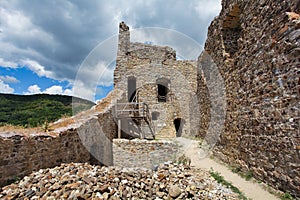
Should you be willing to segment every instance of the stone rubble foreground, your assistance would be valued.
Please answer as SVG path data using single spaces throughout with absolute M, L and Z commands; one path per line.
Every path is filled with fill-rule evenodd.
M 0 196 L 1 199 L 79 199 L 93 199 L 104 200 L 108 199 L 112 200 L 125 199 L 219 199 L 226 199 L 231 200 L 238 199 L 237 195 L 227 188 L 217 183 L 209 174 L 209 172 L 173 163 L 166 163 L 159 165 L 156 171 L 140 168 L 103 167 L 99 166 L 95 166 L 85 163 L 77 163 L 63 164 L 54 168 L 42 169 L 27 176 L 18 182 L 7 186 L 3 187 Z

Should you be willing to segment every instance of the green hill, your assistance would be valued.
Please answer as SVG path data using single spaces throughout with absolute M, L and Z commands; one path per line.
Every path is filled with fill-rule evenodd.
M 70 116 L 79 112 L 90 108 L 96 104 L 93 102 L 75 97 L 70 96 L 58 95 L 41 94 L 31 95 L 22 95 L 4 94 L 0 94 L 0 126 L 7 125 L 7 124 L 14 125 L 20 125 L 26 127 L 34 127 L 39 126 L 45 123 L 45 121 L 52 122 L 59 119 L 63 116 Z

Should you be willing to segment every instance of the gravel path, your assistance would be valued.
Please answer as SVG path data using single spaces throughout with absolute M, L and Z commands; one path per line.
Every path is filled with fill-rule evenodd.
M 215 171 L 219 172 L 225 179 L 226 180 L 232 183 L 232 184 L 240 189 L 240 191 L 244 193 L 246 197 L 250 198 L 254 200 L 277 200 L 278 198 L 263 189 L 258 183 L 254 183 L 250 181 L 247 181 L 239 176 L 238 174 L 232 172 L 225 166 L 207 157 L 200 159 L 198 141 L 195 141 L 190 139 L 179 137 L 181 138 L 176 138 L 176 142 L 177 141 L 181 144 L 184 151 L 187 156 L 191 158 L 191 165 L 196 167 L 199 168 L 210 170 L 212 167 L 214 171 Z

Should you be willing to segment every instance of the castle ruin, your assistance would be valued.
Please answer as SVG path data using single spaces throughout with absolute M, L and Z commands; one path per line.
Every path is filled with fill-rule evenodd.
M 173 137 L 185 135 L 191 135 L 190 112 L 190 104 L 192 97 L 196 95 L 197 83 L 197 74 L 196 61 L 192 61 L 176 60 L 176 52 L 171 48 L 166 46 L 164 47 L 140 43 L 136 43 L 130 42 L 130 31 L 128 26 L 122 21 L 119 28 L 119 41 L 116 68 L 114 72 L 114 87 L 124 92 L 124 98 L 121 104 L 117 104 L 120 115 L 120 127 L 124 134 L 132 135 L 133 138 L 135 132 L 140 130 L 134 127 L 143 124 L 135 119 L 141 116 L 136 112 L 136 117 L 132 116 L 128 119 L 129 113 L 125 112 L 136 106 L 146 105 L 150 116 L 149 121 L 148 129 L 141 127 L 140 129 L 141 133 L 136 135 L 149 135 L 149 127 L 156 136 L 162 138 Z M 121 110 L 127 110 L 124 112 Z
M 119 44 L 116 69 L 114 75 L 115 90 L 90 112 L 80 118 L 80 122 L 55 130 L 57 136 L 37 136 L 29 138 L 21 136 L 1 136 L 0 141 L 0 181 L 2 185 L 16 175 L 23 176 L 34 170 L 55 166 L 63 162 L 92 162 L 96 159 L 107 165 L 113 164 L 112 144 L 103 143 L 99 135 L 104 136 L 110 141 L 118 137 L 151 137 L 154 131 L 156 137 L 196 136 L 203 137 L 208 133 L 221 130 L 219 123 L 209 124 L 215 114 L 211 108 L 218 108 L 223 96 L 216 95 L 218 84 L 214 85 L 212 78 L 213 73 L 211 67 L 214 63 L 224 82 L 225 108 L 224 126 L 213 152 L 220 159 L 245 171 L 251 171 L 254 177 L 273 187 L 300 197 L 300 137 L 299 133 L 300 109 L 299 99 L 300 91 L 300 16 L 300 4 L 294 0 L 259 0 L 254 1 L 234 0 L 223 0 L 221 14 L 213 20 L 208 30 L 208 37 L 205 44 L 205 51 L 201 53 L 197 61 L 178 61 L 174 50 L 169 47 L 162 47 L 130 42 L 129 28 L 123 23 L 120 24 Z M 199 97 L 198 107 L 200 118 L 198 124 L 192 122 L 193 94 Z M 172 76 L 175 69 L 186 82 Z M 134 113 L 141 105 L 146 114 Z M 119 110 L 124 111 L 129 104 L 129 110 L 125 118 Z M 92 140 L 98 143 L 83 146 L 85 141 Z M 118 110 L 114 105 L 126 105 Z M 56 151 L 61 147 L 64 152 Z M 87 138 L 92 135 L 92 139 Z

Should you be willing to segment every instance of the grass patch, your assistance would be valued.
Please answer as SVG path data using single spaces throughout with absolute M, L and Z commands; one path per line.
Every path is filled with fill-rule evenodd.
M 182 164 L 186 166 L 190 166 L 191 164 L 191 159 L 184 154 L 182 155 L 177 159 L 177 163 L 180 164 Z
M 249 170 L 245 172 L 246 171 L 243 171 L 241 167 L 236 165 L 228 165 L 225 163 L 216 158 L 212 155 L 211 154 L 210 158 L 223 165 L 227 166 L 232 172 L 237 174 L 241 177 L 248 181 L 250 180 L 254 182 L 254 183 L 258 183 L 264 190 L 275 196 L 279 199 L 284 200 L 295 200 L 295 197 L 287 192 L 285 192 L 285 193 L 279 190 L 274 188 L 261 180 L 257 179 L 254 178 L 253 173 L 253 172 Z
M 229 182 L 225 180 L 223 176 L 222 176 L 217 172 L 215 172 L 211 170 L 210 173 L 211 176 L 219 183 L 225 186 L 230 189 L 235 193 L 238 194 L 239 198 L 240 199 L 244 200 L 248 200 L 248 198 L 236 187 Z
M 232 167 L 231 170 L 233 173 L 240 173 L 241 172 L 241 168 L 239 167 Z
M 240 167 L 229 167 L 233 173 L 236 173 L 243 178 L 248 181 L 252 179 L 253 177 L 253 173 L 251 171 L 243 172 Z
M 292 200 L 295 198 L 291 197 L 293 196 L 288 193 L 283 193 L 285 194 L 281 195 L 280 199 L 283 200 Z
M 247 180 L 248 181 L 252 179 L 253 177 L 253 175 L 251 171 L 247 171 L 246 173 L 241 173 L 241 176 Z
M 21 180 L 22 179 L 18 176 L 14 176 L 13 178 L 6 181 L 6 185 L 9 185 L 17 182 Z

